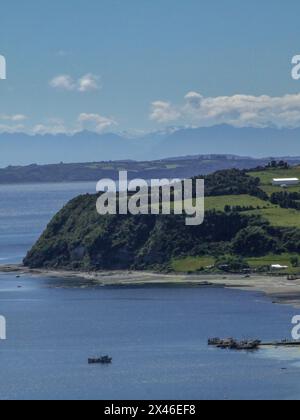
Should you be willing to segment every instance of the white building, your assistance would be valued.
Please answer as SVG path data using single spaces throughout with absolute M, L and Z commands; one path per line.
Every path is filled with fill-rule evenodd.
M 272 182 L 272 185 L 276 186 L 280 186 L 284 187 L 291 186 L 299 185 L 299 181 L 300 182 L 298 178 L 274 178 Z
M 284 266 L 279 264 L 273 264 L 272 266 L 271 264 L 271 269 L 274 270 L 281 270 L 290 268 L 288 266 Z

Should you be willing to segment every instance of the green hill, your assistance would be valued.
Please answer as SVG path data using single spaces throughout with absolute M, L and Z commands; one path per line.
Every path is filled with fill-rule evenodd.
M 272 180 L 275 178 L 300 178 L 300 166 L 293 166 L 295 167 L 283 168 L 269 168 L 257 171 L 254 171 L 247 173 L 252 177 L 260 179 L 260 188 L 265 191 L 269 195 L 275 192 L 281 191 L 282 189 L 281 187 L 272 185 Z M 289 191 L 295 191 L 300 192 L 300 186 L 293 186 L 289 187 Z
M 248 269 L 268 271 L 272 264 L 288 265 L 287 273 L 299 272 L 298 254 L 300 260 L 300 211 L 295 208 L 284 208 L 287 204 L 295 207 L 295 199 L 300 188 L 293 188 L 294 195 L 290 197 L 290 191 L 284 191 L 283 201 L 274 205 L 274 196 L 266 194 L 266 188 L 274 176 L 279 176 L 273 169 L 249 172 L 237 170 L 220 171 L 206 177 L 205 223 L 200 226 L 186 227 L 184 216 L 149 216 L 145 215 L 131 216 L 99 216 L 96 210 L 97 195 L 86 195 L 78 197 L 70 202 L 54 217 L 41 237 L 24 260 L 25 265 L 34 268 L 47 268 L 81 270 L 134 269 L 146 269 L 184 271 L 192 272 L 205 270 L 210 271 L 220 270 L 241 271 Z M 280 170 L 280 176 L 294 176 L 298 168 Z

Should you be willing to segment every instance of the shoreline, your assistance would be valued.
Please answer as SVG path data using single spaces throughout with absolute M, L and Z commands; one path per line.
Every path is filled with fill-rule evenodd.
M 199 274 L 195 275 L 179 274 L 164 274 L 142 271 L 115 271 L 85 272 L 61 270 L 39 269 L 31 269 L 19 264 L 8 264 L 4 265 L 0 265 L 0 274 L 6 274 L 26 275 L 53 278 L 76 279 L 91 281 L 100 286 L 137 286 L 154 285 L 187 286 L 220 287 L 250 291 L 254 291 L 263 293 L 272 299 L 273 303 L 285 304 L 300 308 L 300 279 L 296 280 L 289 280 L 285 277 L 265 275 L 252 275 L 249 277 L 244 275 L 226 274 Z

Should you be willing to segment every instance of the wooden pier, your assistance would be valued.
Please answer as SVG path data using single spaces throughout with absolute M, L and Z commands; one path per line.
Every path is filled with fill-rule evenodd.
M 240 341 L 232 338 L 222 339 L 218 338 L 208 339 L 208 345 L 211 346 L 222 349 L 236 350 L 240 351 L 245 350 L 251 351 L 252 350 L 257 350 L 263 347 L 276 347 L 274 348 L 283 347 L 300 347 L 300 341 L 291 341 L 287 340 L 277 341 L 263 342 L 259 340 L 250 340 Z
M 261 347 L 296 347 L 300 347 L 300 341 L 286 341 L 278 342 L 274 341 L 276 342 L 263 342 L 258 346 Z

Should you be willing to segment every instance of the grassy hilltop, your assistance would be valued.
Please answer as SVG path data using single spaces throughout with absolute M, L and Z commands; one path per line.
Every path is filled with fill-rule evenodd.
M 39 240 L 24 260 L 25 265 L 31 267 L 82 270 L 125 269 L 149 269 L 194 272 L 204 271 L 213 272 L 221 270 L 240 272 L 246 270 L 269 271 L 272 264 L 288 266 L 284 271 L 290 273 L 300 273 L 300 186 L 285 190 L 280 187 L 272 187 L 273 177 L 300 177 L 300 167 L 291 168 L 286 165 L 273 163 L 270 167 L 248 172 L 234 169 L 219 172 L 206 176 L 206 217 L 203 225 L 194 227 L 185 227 L 184 216 L 144 216 L 99 216 L 96 211 L 96 195 L 85 195 L 76 198 L 66 205 L 53 219 Z

